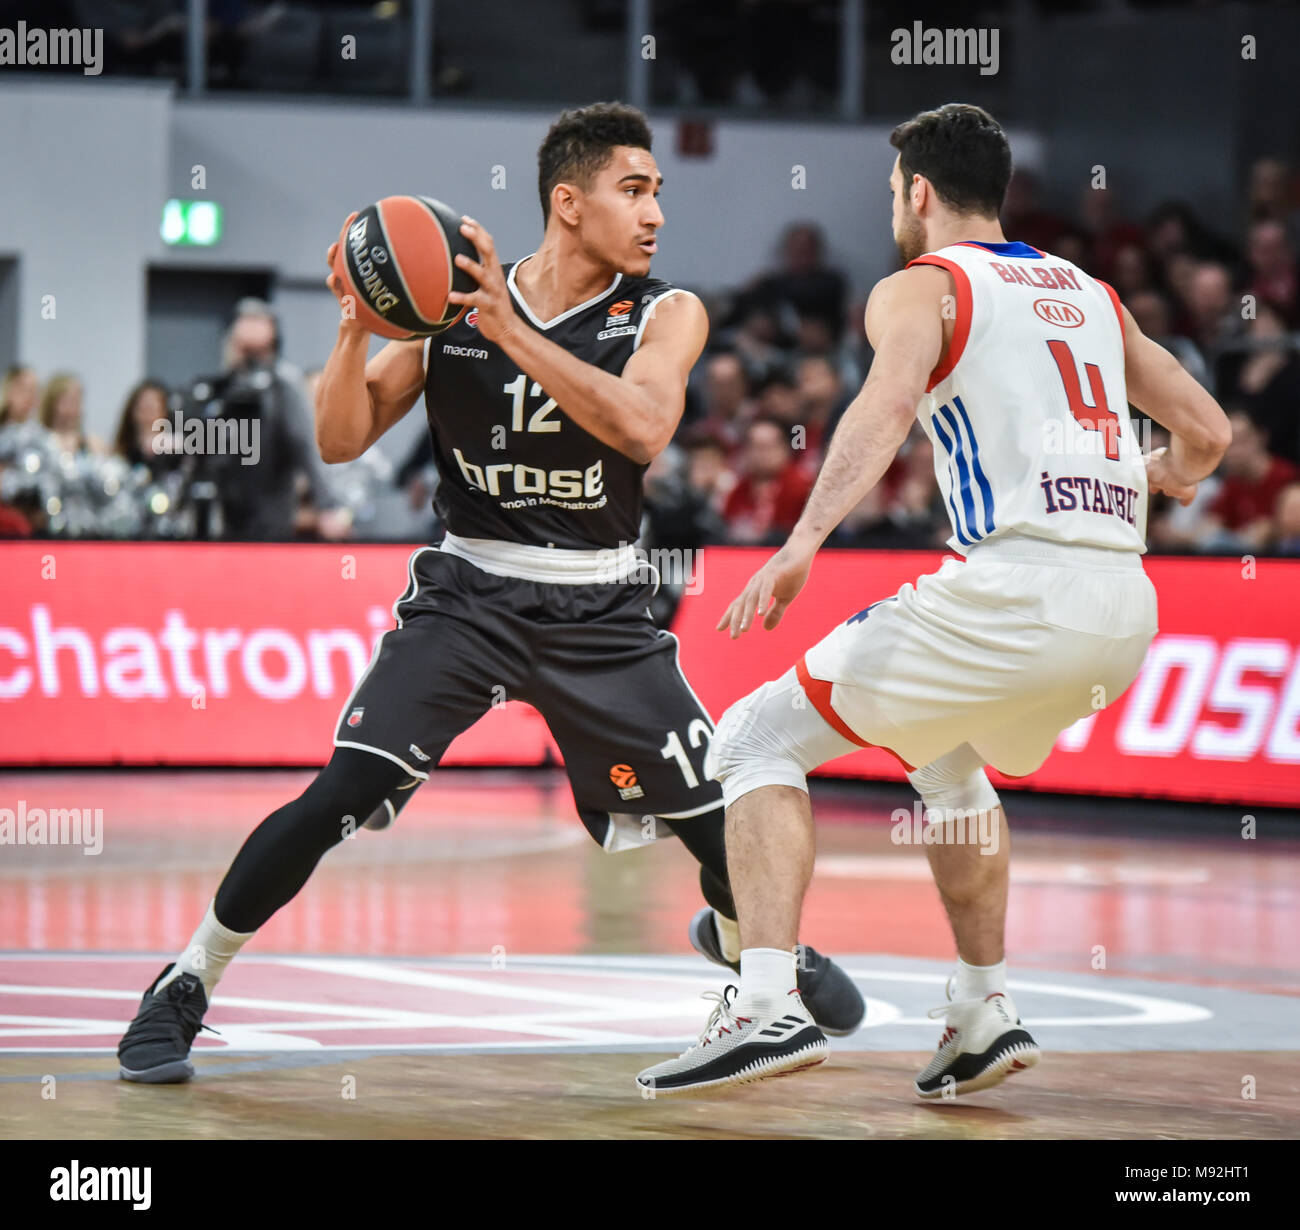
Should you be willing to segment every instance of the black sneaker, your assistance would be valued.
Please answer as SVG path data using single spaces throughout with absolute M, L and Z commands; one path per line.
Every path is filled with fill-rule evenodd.
M 206 992 L 199 978 L 191 974 L 181 974 L 155 995 L 155 987 L 175 967 L 173 962 L 163 970 L 143 996 L 139 1011 L 120 1042 L 117 1052 L 122 1080 L 144 1083 L 176 1083 L 186 1081 L 194 1075 L 194 1069 L 188 1058 L 191 1045 L 200 1028 L 210 1029 L 201 1023 L 208 1006 Z
M 801 945 L 800 957 L 797 963 L 797 984 L 802 1000 L 823 1033 L 834 1036 L 849 1036 L 860 1027 L 866 1015 L 865 1002 L 855 983 L 834 961 L 806 945 Z M 712 907 L 706 906 L 692 918 L 688 930 L 691 945 L 709 960 L 740 973 L 740 962 L 728 962 L 723 954 Z

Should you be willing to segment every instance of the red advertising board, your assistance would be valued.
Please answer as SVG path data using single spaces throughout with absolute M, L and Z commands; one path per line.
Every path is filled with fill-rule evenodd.
M 404 588 L 410 547 L 210 544 L 95 544 L 27 542 L 0 546 L 0 764 L 315 764 L 327 757 L 334 724 L 379 635 L 392 624 L 391 605 Z M 1160 631 L 1136 684 L 1108 709 L 1063 733 L 1046 765 L 1016 788 L 1229 801 L 1249 806 L 1300 804 L 1300 561 L 1150 558 L 1145 562 L 1160 595 Z M 751 631 L 735 643 L 712 629 L 720 613 L 764 557 L 764 552 L 714 547 L 695 559 L 676 626 L 683 670 L 713 716 L 764 680 L 778 676 L 836 623 L 942 562 L 934 552 L 824 552 L 804 592 L 775 632 Z M 500 705 L 452 745 L 445 764 L 534 765 L 560 759 L 543 720 L 525 704 Z M 896 779 L 901 770 L 884 752 L 864 751 L 827 766 L 836 775 Z

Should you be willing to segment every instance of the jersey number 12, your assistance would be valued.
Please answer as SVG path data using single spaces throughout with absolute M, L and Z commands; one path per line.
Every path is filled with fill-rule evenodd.
M 528 383 L 526 375 L 522 373 L 515 380 L 504 385 L 503 391 L 513 395 L 511 429 L 517 431 L 524 431 L 525 391 Z M 548 417 L 557 407 L 556 399 L 550 398 L 528 418 L 527 431 L 543 433 L 558 432 L 561 428 L 561 423 Z M 538 382 L 534 381 L 527 393 L 534 398 L 543 396 L 544 392 Z

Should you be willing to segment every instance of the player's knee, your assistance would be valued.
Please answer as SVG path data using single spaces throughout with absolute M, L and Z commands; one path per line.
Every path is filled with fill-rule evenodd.
M 1001 807 L 999 796 L 991 784 L 977 755 L 967 745 L 908 774 L 909 780 L 920 796 L 927 810 L 947 815 L 955 813 L 989 812 Z
M 806 789 L 806 771 L 790 747 L 784 733 L 771 719 L 769 702 L 772 684 L 768 684 L 734 704 L 725 712 L 712 737 L 705 762 L 706 775 L 722 783 L 725 801 L 729 804 L 742 794 L 765 785 L 784 784 Z

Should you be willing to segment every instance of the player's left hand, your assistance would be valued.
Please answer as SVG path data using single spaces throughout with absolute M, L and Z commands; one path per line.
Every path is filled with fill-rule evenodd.
M 808 578 L 814 555 L 802 551 L 787 543 L 752 577 L 742 592 L 728 607 L 716 626 L 718 632 L 729 628 L 732 639 L 736 639 L 749 628 L 758 614 L 763 614 L 763 627 L 770 631 L 777 627 L 785 611 L 799 593 Z
M 1177 500 L 1183 506 L 1190 506 L 1199 486 L 1196 482 L 1189 482 L 1175 472 L 1168 455 L 1168 449 L 1162 447 L 1151 452 L 1144 457 L 1148 487 L 1151 492 L 1162 492 Z
M 478 283 L 478 290 L 466 293 L 452 291 L 448 297 L 449 303 L 477 308 L 477 329 L 485 339 L 499 343 L 517 326 L 518 318 L 514 310 L 492 236 L 479 224 L 469 217 L 463 217 L 460 233 L 473 244 L 480 258 L 477 262 L 464 255 L 456 255 L 455 262 L 457 267 L 469 273 Z

